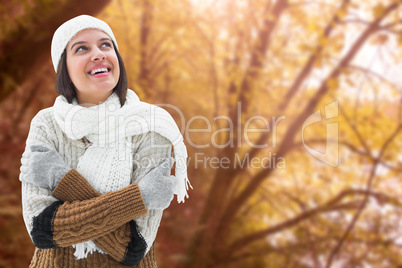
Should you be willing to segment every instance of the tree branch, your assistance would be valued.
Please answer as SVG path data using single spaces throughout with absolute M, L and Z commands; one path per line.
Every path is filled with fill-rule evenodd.
M 305 120 L 312 114 L 317 104 L 328 91 L 329 89 L 327 85 L 330 80 L 336 79 L 340 76 L 342 71 L 352 60 L 356 54 L 371 34 L 377 30 L 378 26 L 385 17 L 392 11 L 397 8 L 399 4 L 396 3 L 392 4 L 384 11 L 382 16 L 373 21 L 371 25 L 359 37 L 345 56 L 338 65 L 323 82 L 313 97 L 312 97 L 302 113 L 296 118 L 286 133 L 276 155 L 278 158 L 284 156 L 289 151 L 290 147 L 293 143 L 294 136 L 298 133 L 300 128 Z M 232 201 L 227 208 L 222 219 L 222 223 L 229 223 L 231 220 L 237 213 L 241 207 L 250 197 L 256 190 L 266 177 L 267 177 L 274 171 L 273 167 L 268 169 L 264 169 L 257 173 L 251 181 L 235 200 Z M 365 141 L 362 139 L 361 141 L 364 147 L 369 151 L 367 145 L 365 145 Z
M 289 243 L 289 245 L 278 247 L 267 245 L 262 249 L 254 249 L 245 251 L 230 258 L 225 259 L 222 263 L 224 264 L 235 263 L 240 260 L 259 256 L 266 256 L 272 254 L 285 254 L 289 252 L 295 253 L 302 252 L 304 257 L 304 250 L 308 247 L 309 243 L 307 242 L 296 242 L 294 243 Z M 352 237 L 349 241 L 353 243 L 367 244 L 372 245 L 379 245 L 388 246 L 391 244 L 395 244 L 395 239 L 385 239 L 377 238 L 369 240 L 364 240 L 357 238 Z M 326 236 L 316 238 L 312 240 L 312 243 L 317 244 L 319 248 L 324 243 L 328 244 L 328 240 L 339 240 L 339 237 L 335 235 L 324 235 Z M 402 247 L 398 245 L 394 245 L 397 247 Z M 367 248 L 370 249 L 370 247 Z
M 295 79 L 284 98 L 282 104 L 279 105 L 279 111 L 284 111 L 289 104 L 291 99 L 296 93 L 300 88 L 300 87 L 303 82 L 308 76 L 313 68 L 315 62 L 324 48 L 325 45 L 319 44 L 309 58 L 297 77 Z M 350 1 L 351 0 L 343 0 L 341 5 L 330 21 L 325 28 L 322 34 L 323 38 L 328 38 L 332 32 L 334 27 L 339 21 L 338 15 L 340 11 L 346 8 Z M 269 139 L 269 133 L 262 133 L 259 138 L 256 144 L 262 144 Z M 254 157 L 260 150 L 259 148 L 252 148 L 249 152 L 250 156 Z
M 395 130 L 388 138 L 383 145 L 379 153 L 379 154 L 374 163 L 367 184 L 367 191 L 359 209 L 348 226 L 344 234 L 332 251 L 327 261 L 326 268 L 330 268 L 335 257 L 338 253 L 342 247 L 347 238 L 357 222 L 368 201 L 369 195 L 368 193 L 371 191 L 372 184 L 375 176 L 376 171 L 379 161 L 387 148 L 398 134 L 402 128 L 402 124 L 399 124 Z
M 304 143 L 311 144 L 324 144 L 328 142 L 329 143 L 337 143 L 346 147 L 352 151 L 353 152 L 362 156 L 366 156 L 367 157 L 373 162 L 376 160 L 382 165 L 388 168 L 398 172 L 402 172 L 402 167 L 402 163 L 398 162 L 398 163 L 401 167 L 395 166 L 392 165 L 388 163 L 381 159 L 379 159 L 369 152 L 363 151 L 359 149 L 358 148 L 358 147 L 347 141 L 338 141 L 332 140 L 320 139 L 316 138 L 318 139 L 305 140 Z M 303 142 L 297 142 L 299 143 L 294 143 L 293 149 L 299 148 L 303 146 L 304 146 Z
M 386 83 L 393 86 L 396 86 L 394 82 L 392 82 L 383 76 L 378 73 L 375 72 L 367 68 L 364 68 L 364 67 L 351 64 L 350 64 L 345 68 L 348 68 L 356 70 L 368 75 L 369 75 L 378 79 L 382 82 Z
M 247 114 L 249 108 L 250 100 L 249 96 L 251 89 L 251 83 L 258 78 L 260 71 L 263 66 L 266 52 L 270 43 L 273 31 L 275 28 L 281 15 L 288 5 L 288 0 L 278 0 L 272 8 L 272 12 L 271 10 L 268 14 L 271 16 L 266 16 L 263 26 L 258 35 L 258 40 L 252 52 L 250 62 L 245 75 L 241 83 L 240 88 L 239 94 L 236 103 L 233 108 L 229 113 L 229 117 L 234 119 L 233 125 L 235 129 L 234 133 L 237 133 L 238 123 L 237 112 L 236 107 L 238 101 L 242 104 L 242 113 Z M 239 138 L 241 138 L 234 134 L 234 141 L 236 145 Z
M 290 219 L 266 229 L 254 233 L 246 236 L 232 243 L 228 250 L 228 254 L 233 254 L 250 244 L 261 239 L 264 239 L 268 236 L 273 234 L 295 226 L 301 222 L 316 216 L 317 214 L 347 209 L 347 210 L 354 209 L 359 209 L 361 201 L 353 201 L 339 204 L 343 199 L 349 196 L 360 195 L 367 196 L 371 196 L 383 203 L 388 203 L 402 208 L 402 202 L 397 198 L 392 197 L 380 192 L 376 192 L 362 189 L 346 189 L 341 192 L 335 197 L 327 202 L 323 205 L 312 209 L 306 210 L 298 215 Z
M 299 74 L 296 78 L 294 82 L 284 97 L 282 104 L 279 105 L 279 110 L 284 111 L 290 103 L 290 101 L 299 89 L 302 83 L 307 77 L 310 73 L 313 68 L 315 62 L 321 53 L 324 48 L 324 44 L 319 44 L 311 55 L 309 59 Z M 322 35 L 325 39 L 329 37 L 334 27 L 339 21 L 339 12 L 347 8 L 347 7 L 351 0 L 343 0 L 341 5 L 325 28 Z

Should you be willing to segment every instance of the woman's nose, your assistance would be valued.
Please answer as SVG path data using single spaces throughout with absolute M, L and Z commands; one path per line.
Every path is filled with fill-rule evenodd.
M 97 49 L 99 48 L 95 49 L 92 57 L 91 58 L 92 61 L 100 61 L 105 59 L 106 58 L 104 53 L 99 49 Z

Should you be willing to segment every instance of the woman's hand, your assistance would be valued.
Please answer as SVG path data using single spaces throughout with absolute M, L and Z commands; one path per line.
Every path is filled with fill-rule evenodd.
M 145 176 L 138 184 L 145 204 L 148 210 L 157 209 L 162 210 L 167 208 L 170 204 L 173 198 L 173 190 L 175 188 L 177 181 L 175 177 L 171 175 L 167 176 L 163 174 L 169 174 L 170 170 L 174 163 L 174 158 L 169 158 L 153 169 L 148 173 Z
M 20 180 L 34 184 L 38 186 L 52 190 L 56 187 L 61 178 L 68 172 L 72 169 L 64 162 L 64 161 L 57 151 L 44 144 L 34 145 L 30 146 L 30 152 L 29 150 L 24 153 L 21 160 L 22 164 L 21 169 Z

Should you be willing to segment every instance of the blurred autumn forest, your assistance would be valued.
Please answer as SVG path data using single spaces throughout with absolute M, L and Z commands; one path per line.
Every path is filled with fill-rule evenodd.
M 13 1 L 0 1 L 0 139 L 0 267 L 28 267 L 34 249 L 22 219 L 19 174 L 20 161 L 31 120 L 39 110 L 53 105 L 56 94 L 54 87 L 55 77 L 50 58 L 50 42 L 54 31 L 63 21 L 80 14 L 95 15 L 109 23 L 114 32 L 128 73 L 129 85 L 145 101 L 162 105 L 173 115 L 183 132 L 189 151 L 189 177 L 194 188 L 185 204 L 172 204 L 165 212 L 156 242 L 158 267 L 222 267 L 325 268 L 372 267 L 379 268 L 402 267 L 402 155 L 401 115 L 402 93 L 402 1 L 396 0 L 179 0 L 87 1 L 67 0 L 49 1 L 41 0 Z

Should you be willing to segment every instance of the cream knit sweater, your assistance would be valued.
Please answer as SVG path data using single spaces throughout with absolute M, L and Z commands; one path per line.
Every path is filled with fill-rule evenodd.
M 86 259 L 74 261 L 72 245 L 89 240 L 100 241 L 110 243 L 106 236 L 119 238 L 117 242 L 131 243 L 135 246 L 135 224 L 129 221 L 147 213 L 137 186 L 133 184 L 120 190 L 102 195 L 96 193 L 95 189 L 90 189 L 90 185 L 75 189 L 69 186 L 83 179 L 73 171 L 72 175 L 65 176 L 65 187 L 56 194 L 48 190 L 22 181 L 22 194 L 23 216 L 28 231 L 37 247 L 30 267 L 100 267 L 99 263 L 105 264 L 109 267 L 125 267 L 120 264 L 131 265 L 129 260 L 130 250 L 128 245 L 125 253 L 110 253 L 106 249 L 113 248 L 113 244 L 104 247 L 109 254 L 93 253 Z M 57 150 L 69 166 L 74 169 L 78 166 L 78 159 L 84 154 L 85 148 L 89 145 L 87 140 L 70 140 L 59 127 L 54 118 L 53 107 L 40 111 L 32 120 L 27 142 L 26 151 L 33 144 L 44 143 Z M 143 134 L 132 137 L 132 148 L 133 158 L 138 160 L 133 162 L 132 178 L 141 178 L 154 167 L 160 164 L 171 155 L 171 144 L 167 139 L 154 132 Z M 130 267 L 157 267 L 154 258 L 154 247 L 138 265 Z M 159 218 L 158 225 L 163 211 L 152 210 L 148 212 Z M 82 194 L 82 198 L 71 200 L 67 198 L 63 199 L 64 194 L 74 196 Z M 107 213 L 99 213 L 99 208 L 104 209 Z M 85 194 L 77 193 L 84 189 Z M 160 146 L 150 146 L 151 143 Z M 141 159 L 147 159 L 143 163 Z M 119 248 L 116 244 L 114 248 Z

